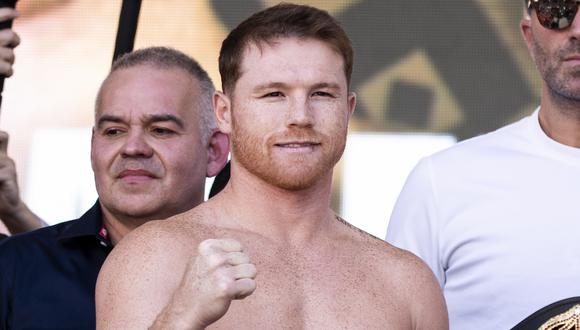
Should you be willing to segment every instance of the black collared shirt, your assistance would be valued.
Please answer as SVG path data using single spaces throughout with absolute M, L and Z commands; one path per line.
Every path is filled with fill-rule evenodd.
M 79 219 L 63 223 L 7 238 L 0 245 L 0 329 L 95 329 L 95 309 L 94 294 L 97 275 L 105 259 L 112 247 L 108 240 L 99 235 L 102 225 L 102 215 L 98 202 Z

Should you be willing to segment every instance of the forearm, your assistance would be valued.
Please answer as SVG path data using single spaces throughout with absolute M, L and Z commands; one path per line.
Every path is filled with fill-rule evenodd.
M 15 210 L 9 213 L 0 214 L 0 218 L 10 232 L 11 234 L 15 234 L 33 230 L 46 226 L 43 220 L 41 219 L 35 214 L 22 202 Z

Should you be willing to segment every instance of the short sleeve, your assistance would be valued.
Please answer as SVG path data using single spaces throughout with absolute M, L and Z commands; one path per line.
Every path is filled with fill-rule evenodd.
M 431 268 L 442 288 L 445 281 L 445 274 L 440 261 L 439 235 L 440 229 L 435 194 L 433 185 L 429 158 L 423 158 L 409 175 L 393 209 L 387 230 L 386 241 L 395 246 L 413 253 L 422 259 Z

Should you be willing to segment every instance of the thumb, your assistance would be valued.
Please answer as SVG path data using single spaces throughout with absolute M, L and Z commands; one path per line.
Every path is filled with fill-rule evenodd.
M 7 153 L 7 149 L 8 145 L 9 137 L 8 133 L 4 131 L 0 131 L 0 154 L 2 154 L 6 155 Z

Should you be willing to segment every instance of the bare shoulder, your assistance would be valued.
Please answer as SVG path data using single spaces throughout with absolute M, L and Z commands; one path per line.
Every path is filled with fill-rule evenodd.
M 337 217 L 338 222 L 343 225 L 343 230 L 352 246 L 363 259 L 364 260 L 370 262 L 376 267 L 377 263 L 381 266 L 380 269 L 382 275 L 396 278 L 401 277 L 401 281 L 408 279 L 410 275 L 430 278 L 432 273 L 423 261 L 410 252 L 398 248 L 350 224 L 344 219 Z
M 376 237 L 350 225 L 347 225 L 353 243 L 362 267 L 365 267 L 376 276 L 376 280 L 384 283 L 384 289 L 388 294 L 389 298 L 398 302 L 400 307 L 405 305 L 415 329 L 448 329 L 447 310 L 441 290 L 434 275 L 427 265 L 419 258 L 410 252 L 398 248 Z
M 147 223 L 134 230 L 120 241 L 108 257 L 99 274 L 96 291 L 97 324 L 99 329 L 134 328 L 146 328 L 151 325 L 157 315 L 170 299 L 173 291 L 179 284 L 200 237 L 202 230 L 196 230 L 196 226 L 191 224 L 199 214 L 189 211 L 187 215 Z
M 124 278 L 129 276 L 133 273 L 139 277 L 132 280 L 139 281 L 145 269 L 150 268 L 164 270 L 159 266 L 170 267 L 175 270 L 179 265 L 183 265 L 183 259 L 191 257 L 192 253 L 197 245 L 209 230 L 202 223 L 205 214 L 195 208 L 191 210 L 164 220 L 157 220 L 146 223 L 137 228 L 124 237 L 115 247 L 108 257 L 99 274 L 99 278 L 110 273 L 117 278 Z

